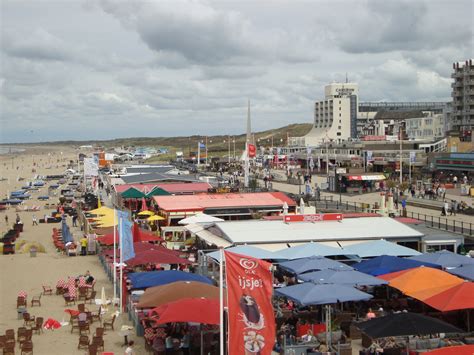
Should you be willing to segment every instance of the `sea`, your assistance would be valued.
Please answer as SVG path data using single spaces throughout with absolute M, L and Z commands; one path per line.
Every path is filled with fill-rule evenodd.
M 26 150 L 22 148 L 12 147 L 4 146 L 0 146 L 0 155 L 2 155 L 14 153 L 19 153 L 24 151 Z

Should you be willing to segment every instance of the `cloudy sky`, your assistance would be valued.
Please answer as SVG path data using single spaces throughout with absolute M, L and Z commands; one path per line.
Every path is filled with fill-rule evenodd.
M 361 101 L 397 101 L 450 100 L 451 63 L 473 57 L 473 0 L 343 1 L 280 1 L 116 0 L 67 0 L 43 1 L 2 0 L 1 5 L 0 142 L 41 141 L 67 139 L 102 139 L 118 137 L 242 133 L 245 129 L 247 99 L 251 99 L 253 128 L 260 130 L 296 123 L 312 122 L 313 101 L 322 98 L 324 84 L 335 81 L 344 81 L 347 73 L 350 81 L 359 82 Z

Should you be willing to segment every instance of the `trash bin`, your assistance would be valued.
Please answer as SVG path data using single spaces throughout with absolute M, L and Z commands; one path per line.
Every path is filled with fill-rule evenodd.
M 23 319 L 23 314 L 27 312 L 27 311 L 26 307 L 21 306 L 23 307 L 18 307 L 17 310 L 17 315 L 19 320 Z
M 37 248 L 35 247 L 31 247 L 30 250 L 30 257 L 36 257 L 37 253 Z

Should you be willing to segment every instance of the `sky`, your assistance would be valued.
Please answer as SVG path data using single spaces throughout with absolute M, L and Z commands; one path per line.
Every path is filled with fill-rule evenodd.
M 452 63 L 473 57 L 473 0 L 381 0 L 273 1 L 127 0 L 67 0 L 45 1 L 1 0 L 0 5 L 0 143 L 8 143 L 138 137 L 237 134 L 245 132 L 248 99 L 251 105 L 252 129 L 256 131 L 280 127 L 292 123 L 312 123 L 314 101 L 323 99 L 325 84 L 347 80 L 359 83 L 359 101 L 450 101 Z

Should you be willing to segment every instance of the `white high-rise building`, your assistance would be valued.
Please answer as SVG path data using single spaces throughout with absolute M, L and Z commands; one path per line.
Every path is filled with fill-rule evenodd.
M 312 130 L 304 137 L 306 146 L 316 146 L 329 140 L 339 142 L 352 138 L 356 138 L 357 134 L 358 96 L 358 84 L 354 83 L 333 83 L 325 86 L 325 99 L 315 103 L 314 118 L 314 124 Z

